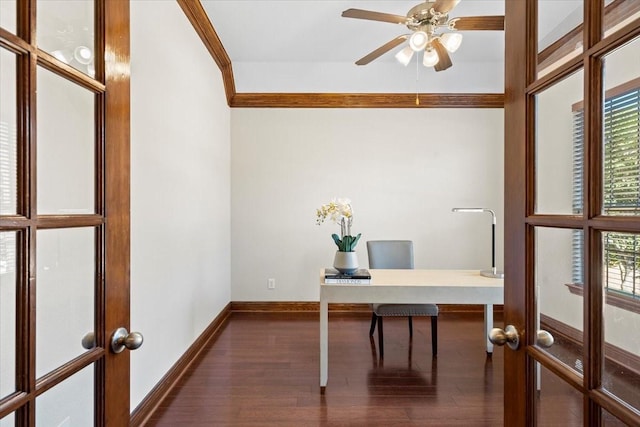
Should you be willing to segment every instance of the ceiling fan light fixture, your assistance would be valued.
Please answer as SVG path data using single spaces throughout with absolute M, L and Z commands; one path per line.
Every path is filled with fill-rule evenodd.
M 88 65 L 93 59 L 93 54 L 90 48 L 83 46 L 77 46 L 74 51 L 74 59 L 81 64 Z
M 428 46 L 424 53 L 423 60 L 423 65 L 426 67 L 432 67 L 436 65 L 439 61 L 439 57 L 436 51 L 430 46 Z
M 441 36 L 441 41 L 443 45 L 449 52 L 453 53 L 457 51 L 461 44 L 463 36 L 459 33 L 446 33 Z
M 415 31 L 411 36 L 409 41 L 409 45 L 413 51 L 418 52 L 423 50 L 427 44 L 429 40 L 428 35 L 423 31 Z
M 413 56 L 414 52 L 411 46 L 406 46 L 406 47 L 399 51 L 395 56 L 396 58 L 402 65 L 407 66 L 411 60 Z
M 406 66 L 411 60 L 415 52 L 422 52 L 423 56 L 422 61 L 426 67 L 433 67 L 437 72 L 446 70 L 452 66 L 451 53 L 456 52 L 461 45 L 463 36 L 456 31 L 482 30 L 505 31 L 505 15 L 487 16 L 471 16 L 450 18 L 450 13 L 462 0 L 422 0 L 422 2 L 411 8 L 405 16 L 360 9 L 348 9 L 341 13 L 343 17 L 405 25 L 411 32 L 397 37 L 379 47 L 354 63 L 358 65 L 365 65 L 404 43 L 407 39 L 409 47 L 397 52 L 395 56 L 399 62 Z

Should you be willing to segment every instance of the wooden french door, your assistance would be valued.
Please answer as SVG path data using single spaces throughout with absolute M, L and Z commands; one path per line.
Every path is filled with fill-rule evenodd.
M 111 334 L 119 327 L 129 327 L 129 1 L 94 0 L 1 0 L 0 5 L 0 401 L 0 426 L 129 425 L 129 353 L 111 351 Z
M 640 3 L 636 0 L 576 0 L 572 1 L 506 0 L 505 141 L 505 324 L 515 325 L 521 338 L 518 350 L 505 349 L 505 426 L 541 425 L 590 426 L 640 425 L 640 281 L 640 32 Z M 554 344 L 547 348 L 538 338 L 538 330 L 547 330 L 554 338 Z

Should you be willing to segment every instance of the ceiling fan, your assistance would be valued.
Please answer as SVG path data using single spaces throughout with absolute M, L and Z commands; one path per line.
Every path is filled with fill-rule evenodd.
M 405 16 L 351 8 L 342 12 L 343 17 L 385 22 L 405 25 L 413 33 L 401 35 L 395 38 L 356 61 L 356 65 L 365 65 L 408 40 L 410 44 L 396 54 L 396 58 L 405 66 L 409 63 L 414 53 L 424 51 L 423 66 L 434 67 L 435 71 L 444 71 L 453 65 L 448 52 L 455 53 L 462 41 L 462 35 L 456 30 L 504 30 L 504 16 L 481 16 L 449 18 L 449 12 L 453 10 L 460 0 L 428 0 L 411 8 Z

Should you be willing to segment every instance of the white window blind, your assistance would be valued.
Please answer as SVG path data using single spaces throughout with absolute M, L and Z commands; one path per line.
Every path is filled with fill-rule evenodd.
M 603 214 L 619 216 L 626 215 L 640 215 L 640 88 L 634 88 L 606 98 L 604 103 L 603 118 Z M 637 234 L 605 232 L 603 235 L 604 279 L 607 290 L 622 293 L 629 296 L 640 298 L 640 242 L 640 238 Z M 577 214 L 582 214 L 583 196 L 582 182 L 583 178 L 584 116 L 583 109 L 575 109 L 573 115 L 574 142 L 573 171 L 573 211 Z M 583 283 L 583 268 L 582 259 L 583 249 L 582 232 L 578 231 L 574 233 L 573 279 L 575 283 Z
M 17 174 L 16 168 L 17 162 L 16 139 L 15 127 L 3 121 L 0 121 L 0 214 L 15 213 L 17 195 L 16 178 Z M 14 273 L 15 265 L 15 257 L 16 243 L 15 232 L 2 232 L 0 235 L 0 274 Z
M 573 116 L 573 189 L 572 206 L 574 214 L 583 214 L 583 166 L 584 110 L 582 109 L 574 109 Z M 572 245 L 573 256 L 572 263 L 572 279 L 574 283 L 583 283 L 583 235 L 582 230 L 576 230 L 573 232 Z

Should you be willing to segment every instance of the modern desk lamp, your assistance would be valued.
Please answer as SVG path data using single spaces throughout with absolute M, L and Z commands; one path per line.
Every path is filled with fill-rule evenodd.
M 480 274 L 483 276 L 493 278 L 504 278 L 504 273 L 496 270 L 495 255 L 495 240 L 496 216 L 493 210 L 486 208 L 453 208 L 451 212 L 472 213 L 478 213 L 487 212 L 491 213 L 492 217 L 492 265 L 491 270 L 482 270 Z

